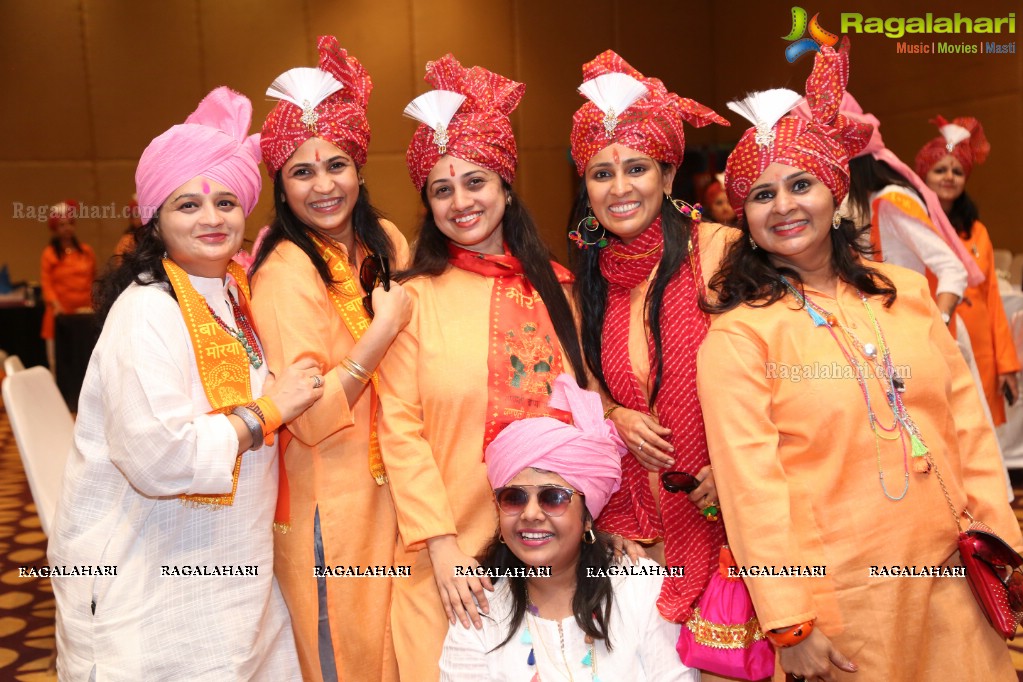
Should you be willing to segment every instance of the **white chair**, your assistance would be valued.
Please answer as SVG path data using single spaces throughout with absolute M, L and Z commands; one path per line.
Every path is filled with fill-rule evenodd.
M 74 422 L 49 370 L 39 365 L 7 376 L 2 385 L 3 400 L 20 453 L 43 532 L 50 536 L 62 484 L 65 466 L 72 442 Z
M 1009 280 L 1014 288 L 1019 288 L 1022 283 L 1023 285 L 1023 254 L 1015 254 L 1009 266 Z
M 20 359 L 20 357 L 16 355 L 12 355 L 4 358 L 3 365 L 5 375 L 9 376 L 18 372 L 25 370 L 25 367 Z
M 1013 256 L 1012 252 L 1007 249 L 993 249 L 993 259 L 996 270 L 1000 273 L 1008 273 L 1009 271 Z

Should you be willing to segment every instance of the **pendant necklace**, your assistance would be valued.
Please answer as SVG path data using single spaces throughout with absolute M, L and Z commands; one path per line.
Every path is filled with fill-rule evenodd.
M 874 330 L 875 343 L 863 342 L 833 314 L 794 287 L 785 277 L 781 281 L 808 313 L 816 327 L 826 327 L 853 371 L 865 402 L 869 425 L 875 437 L 875 449 L 879 479 L 884 495 L 894 502 L 904 498 L 908 491 L 910 478 L 909 458 L 913 459 L 913 470 L 919 473 L 928 473 L 931 467 L 927 457 L 928 450 L 915 423 L 910 416 L 903 401 L 906 386 L 892 360 L 889 346 L 867 298 L 861 291 L 856 290 Z M 899 441 L 902 447 L 904 472 L 903 488 L 900 494 L 892 496 L 887 487 L 881 461 L 880 440 Z M 871 401 L 867 378 L 872 373 L 876 377 L 893 418 L 890 426 L 881 422 Z M 864 357 L 862 362 L 855 356 L 854 351 Z M 905 443 L 908 437 L 910 447 Z

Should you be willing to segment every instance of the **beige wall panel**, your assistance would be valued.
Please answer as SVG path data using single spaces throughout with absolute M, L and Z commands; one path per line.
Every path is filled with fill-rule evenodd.
M 422 213 L 422 207 L 419 195 L 409 179 L 404 150 L 400 153 L 373 153 L 364 170 L 366 186 L 370 188 L 372 202 L 390 220 L 398 227 L 411 243 L 417 232 Z
M 81 204 L 97 204 L 92 164 L 80 162 L 52 162 L 48 163 L 30 162 L 2 162 L 0 166 L 0 207 L 4 218 L 0 224 L 0 265 L 8 262 L 12 280 L 39 280 L 39 256 L 51 237 L 45 218 L 48 206 L 68 198 L 75 199 Z M 95 249 L 101 238 L 101 220 L 84 219 L 77 222 L 77 236 Z M 59 182 L 40 182 L 40 177 L 59 178 Z M 42 215 L 44 220 L 37 220 L 37 215 Z
M 413 25 L 414 67 L 416 94 L 427 91 L 428 85 L 422 80 L 426 62 L 438 59 L 450 51 L 466 67 L 478 65 L 511 78 L 515 77 L 514 13 L 524 11 L 534 0 L 516 3 L 511 0 L 480 2 L 472 0 L 411 0 Z
M 99 220 L 99 233 L 95 242 L 91 243 L 96 253 L 101 272 L 107 260 L 111 256 L 116 245 L 128 225 L 129 203 L 135 190 L 134 177 L 137 163 L 133 161 L 106 161 L 95 164 L 94 170 L 97 193 L 104 211 L 103 218 Z
M 79 0 L 59 0 L 54 2 L 5 2 L 3 8 L 3 20 L 0 24 L 0 64 L 4 64 L 4 107 L 0 108 L 0 130 L 4 131 L 4 143 L 0 148 L 0 160 L 89 159 L 93 153 L 88 89 L 89 83 L 83 57 L 82 19 Z
M 372 133 L 370 154 L 404 152 L 414 128 L 404 120 L 401 113 L 408 102 L 427 88 L 421 79 L 425 62 L 417 64 L 413 52 L 413 27 L 410 0 L 348 0 L 340 3 L 308 3 L 310 42 L 314 44 L 320 34 L 334 34 L 340 44 L 361 61 L 373 79 L 374 86 L 369 105 L 369 117 Z
M 83 0 L 85 23 L 86 55 L 91 86 L 91 102 L 95 133 L 96 157 L 100 159 L 137 159 L 145 147 L 156 134 L 183 120 L 194 108 L 204 93 L 201 31 L 222 30 L 226 40 L 235 41 L 238 37 L 226 26 L 200 25 L 195 0 L 168 0 L 164 2 L 109 2 L 105 0 Z
M 199 0 L 201 24 L 198 28 L 201 44 L 202 94 L 220 85 L 226 85 L 248 96 L 253 104 L 253 132 L 259 131 L 266 116 L 276 102 L 263 94 L 276 76 L 292 67 L 316 65 L 315 59 L 309 60 L 315 46 L 306 44 L 306 15 L 302 4 L 286 0 Z
M 522 149 L 555 148 L 568 149 L 572 115 L 585 100 L 576 90 L 581 81 L 581 65 L 613 45 L 612 0 L 569 0 L 552 3 L 540 3 L 533 0 L 517 4 L 515 15 L 517 78 L 526 84 L 526 93 L 518 109 L 518 143 Z M 539 15 L 535 10 L 541 7 L 544 11 Z M 585 29 L 580 23 L 585 16 Z
M 566 158 L 563 150 L 554 149 L 550 150 L 522 150 L 519 157 L 519 176 L 516 183 L 516 190 L 534 217 L 543 239 L 562 263 L 566 263 L 566 223 L 576 195 L 578 182 L 574 167 Z

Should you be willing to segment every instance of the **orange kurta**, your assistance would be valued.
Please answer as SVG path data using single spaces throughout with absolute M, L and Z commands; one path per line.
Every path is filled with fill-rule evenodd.
M 439 658 L 448 627 L 425 542 L 428 538 L 455 533 L 461 551 L 476 557 L 497 531 L 497 516 L 483 460 L 483 444 L 488 398 L 488 348 L 490 336 L 490 307 L 493 278 L 451 267 L 439 276 L 412 279 L 405 286 L 413 301 L 413 316 L 407 327 L 399 334 L 380 368 L 382 399 L 381 446 L 390 481 L 400 534 L 395 563 L 412 565 L 412 577 L 395 583 L 392 605 L 392 627 L 402 680 L 437 680 Z
M 40 336 L 45 339 L 54 339 L 55 311 L 52 302 L 57 302 L 63 313 L 72 313 L 81 308 L 88 308 L 92 306 L 92 287 L 96 273 L 96 262 L 93 250 L 86 244 L 81 244 L 81 252 L 74 249 L 67 250 L 61 259 L 51 245 L 46 247 L 41 255 L 41 280 L 42 294 L 46 307 Z
M 290 531 L 275 534 L 275 571 L 290 612 L 304 680 L 322 679 L 318 650 L 318 597 L 314 566 L 314 515 L 318 506 L 326 565 L 331 566 L 392 566 L 394 562 L 395 518 L 388 487 L 377 485 L 369 471 L 370 388 L 363 392 L 354 405 L 349 407 L 341 383 L 339 364 L 355 344 L 310 259 L 295 244 L 285 241 L 278 245 L 252 278 L 252 315 L 271 370 L 276 374 L 299 359 L 314 358 L 324 370 L 324 396 L 287 427 L 294 436 L 284 457 L 290 488 Z M 392 578 L 326 578 L 329 621 L 339 679 L 373 682 L 398 679 L 388 623 Z M 383 222 L 397 253 L 395 268 L 404 266 L 409 255 L 405 239 L 392 224 Z M 360 248 L 355 273 L 364 254 Z
M 963 318 L 973 349 L 978 371 L 995 426 L 1006 422 L 1004 397 L 998 389 L 998 375 L 1020 371 L 1021 365 L 1016 353 L 1013 337 L 1002 304 L 994 261 L 993 246 L 985 226 L 979 221 L 974 221 L 970 239 L 961 238 L 967 249 L 972 253 L 986 279 L 978 286 L 966 288 L 963 302 L 957 309 L 957 313 Z
M 886 498 L 879 484 L 877 455 L 861 389 L 826 327 L 817 327 L 790 296 L 766 308 L 740 307 L 716 318 L 699 354 L 698 381 L 714 469 L 731 547 L 739 566 L 824 566 L 824 578 L 746 578 L 762 628 L 778 628 L 813 619 L 837 648 L 859 666 L 859 673 L 845 674 L 833 668 L 837 680 L 1015 680 L 1006 645 L 987 623 L 964 578 L 870 577 L 871 567 L 940 566 L 956 551 L 956 527 L 935 474 L 910 473 L 909 491 L 900 502 Z M 923 277 L 897 266 L 873 264 L 896 284 L 899 298 L 889 310 L 875 297 L 870 303 L 891 350 L 893 362 L 905 379 L 905 402 L 941 472 L 957 509 L 967 509 L 1017 548 L 1023 547 L 1019 524 L 1005 500 L 1004 479 L 993 432 L 985 420 L 976 388 L 956 345 L 944 327 Z M 835 299 L 808 289 L 809 297 L 831 312 L 863 342 L 876 343 L 870 320 L 853 287 L 839 283 Z M 894 497 L 903 490 L 903 452 L 897 441 L 879 442 L 885 484 Z M 892 423 L 877 381 L 871 376 L 868 380 L 872 404 L 882 423 Z M 785 679 L 779 666 L 775 679 Z

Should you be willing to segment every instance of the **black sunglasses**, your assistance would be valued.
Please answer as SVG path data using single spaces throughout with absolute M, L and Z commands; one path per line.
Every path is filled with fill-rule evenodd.
M 388 258 L 377 254 L 370 254 L 364 258 L 359 271 L 359 278 L 363 291 L 367 292 L 362 301 L 364 308 L 371 319 L 375 315 L 372 306 L 372 291 L 379 283 L 383 286 L 385 291 L 389 291 L 390 279 L 390 270 Z
M 532 496 L 528 489 L 534 490 L 538 504 L 543 513 L 549 517 L 557 517 L 563 515 L 570 505 L 573 494 L 584 498 L 583 492 L 562 486 L 546 485 L 528 485 L 524 486 L 505 486 L 494 490 L 495 499 L 502 512 L 507 515 L 518 515 L 524 510 Z
M 672 493 L 682 492 L 687 494 L 690 493 L 700 485 L 700 481 L 687 472 L 681 471 L 669 471 L 661 473 L 661 481 L 664 488 L 667 492 Z

